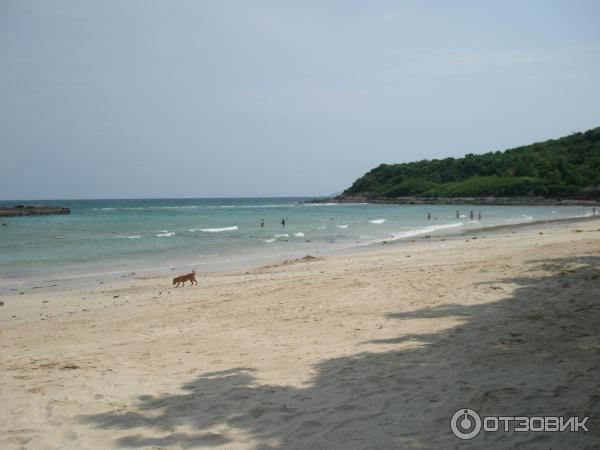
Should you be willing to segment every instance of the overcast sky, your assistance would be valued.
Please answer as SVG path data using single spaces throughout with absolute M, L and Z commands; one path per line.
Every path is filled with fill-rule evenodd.
M 0 199 L 256 196 L 316 195 L 340 192 L 359 176 L 378 164 L 485 152 L 557 137 L 600 125 L 600 3 L 596 1 L 361 1 L 178 1 L 0 0 Z

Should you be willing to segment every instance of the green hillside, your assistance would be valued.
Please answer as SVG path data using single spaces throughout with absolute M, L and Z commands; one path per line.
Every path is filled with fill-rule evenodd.
M 539 196 L 548 197 L 600 199 L 600 126 L 585 132 L 503 151 L 492 152 L 480 155 L 468 154 L 464 157 L 429 160 L 399 164 L 383 164 L 373 169 L 357 180 L 341 196 L 396 197 L 410 196 L 425 197 L 517 197 Z

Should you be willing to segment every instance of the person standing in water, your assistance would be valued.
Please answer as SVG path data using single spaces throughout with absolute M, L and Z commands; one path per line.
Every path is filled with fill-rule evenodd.
M 457 209 L 456 211 L 456 219 L 459 219 L 460 215 L 459 211 Z
M 431 214 L 429 211 L 427 214 L 427 219 L 430 220 L 431 220 Z
M 284 218 L 282 218 L 281 221 L 282 227 L 285 227 L 285 224 L 286 222 Z
M 264 220 L 262 217 L 260 221 L 260 226 L 263 227 L 264 227 Z
M 474 212 L 472 209 L 470 212 L 470 220 L 473 220 L 474 218 Z
M 482 217 L 481 211 L 478 211 L 478 220 L 481 221 Z

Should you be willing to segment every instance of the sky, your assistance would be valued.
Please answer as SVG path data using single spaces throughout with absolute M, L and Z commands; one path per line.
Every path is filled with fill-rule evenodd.
M 377 165 L 494 151 L 565 135 L 600 125 L 600 3 L 596 1 L 328 1 L 38 0 L 0 0 L 0 199 L 141 198 L 172 197 L 301 196 L 326 195 L 343 191 L 358 177 Z

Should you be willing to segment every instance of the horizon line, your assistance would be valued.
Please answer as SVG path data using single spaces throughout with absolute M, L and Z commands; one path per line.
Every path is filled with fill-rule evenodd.
M 92 200 L 169 200 L 192 199 L 204 200 L 231 199 L 246 199 L 297 198 L 328 198 L 339 194 L 329 194 L 327 195 L 296 195 L 268 196 L 226 196 L 204 197 L 182 196 L 184 197 L 102 197 L 91 197 L 69 198 L 31 198 L 9 199 L 0 199 L 0 202 L 20 202 L 43 201 L 69 201 Z

